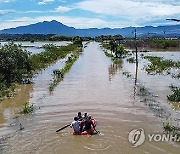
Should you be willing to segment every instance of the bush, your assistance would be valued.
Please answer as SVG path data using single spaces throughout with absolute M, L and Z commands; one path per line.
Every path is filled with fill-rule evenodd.
M 63 58 L 65 58 L 66 55 L 77 48 L 78 45 L 71 44 L 67 46 L 57 47 L 52 44 L 48 44 L 50 45 L 45 45 L 44 48 L 45 48 L 45 52 L 40 52 L 42 53 L 32 55 L 30 59 L 32 63 L 34 68 L 37 70 L 45 68 L 45 67 L 54 62 L 58 59 Z
M 80 47 L 84 46 L 83 45 L 82 42 L 82 38 L 78 36 L 77 36 L 73 38 L 73 44 L 75 44 L 79 46 Z
M 29 59 L 30 55 L 30 53 L 25 50 L 22 49 L 21 46 L 15 44 L 11 42 L 12 43 L 5 44 L 0 50 L 0 80 L 1 84 L 3 82 L 7 85 L 11 85 L 9 84 L 15 82 L 19 83 L 22 82 L 23 78 L 26 76 L 30 75 L 33 68 L 32 69 L 32 65 Z
M 168 100 L 175 102 L 180 102 L 180 88 L 176 87 L 171 87 L 171 89 L 173 92 L 173 94 L 168 96 L 167 95 Z
M 27 114 L 33 112 L 34 108 L 33 104 L 27 103 L 26 103 L 23 108 L 23 109 L 22 113 L 25 114 Z

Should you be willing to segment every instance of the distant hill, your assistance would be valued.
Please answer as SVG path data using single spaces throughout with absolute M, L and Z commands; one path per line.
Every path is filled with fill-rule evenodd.
M 125 37 L 133 37 L 133 33 L 132 32 L 135 28 L 136 27 L 118 28 L 113 28 L 115 29 L 108 28 L 104 28 L 100 29 L 96 28 L 82 29 L 76 29 L 73 27 L 69 27 L 61 23 L 54 20 L 53 20 L 49 22 L 47 21 L 41 22 L 34 24 L 33 24 L 26 26 L 22 26 L 15 28 L 5 29 L 0 31 L 1 34 L 48 34 L 56 34 L 68 36 L 88 36 L 93 37 L 103 35 L 115 35 L 119 34 Z M 160 26 L 156 27 L 150 26 L 141 27 L 137 27 L 137 35 L 140 36 L 166 36 L 173 37 L 175 36 L 180 37 L 180 25 L 172 25 L 170 26 Z

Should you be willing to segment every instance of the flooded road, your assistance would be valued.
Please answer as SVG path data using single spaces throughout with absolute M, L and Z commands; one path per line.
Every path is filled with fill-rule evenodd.
M 111 153 L 114 154 L 129 153 L 138 154 L 151 153 L 155 154 L 164 153 L 179 153 L 180 145 L 173 142 L 150 142 L 146 139 L 144 144 L 136 148 L 132 148 L 128 140 L 128 134 L 132 129 L 143 128 L 146 134 L 151 133 L 162 133 L 162 122 L 160 118 L 155 117 L 152 111 L 140 101 L 139 97 L 134 95 L 134 80 L 123 75 L 122 72 L 121 67 L 113 64 L 109 58 L 105 56 L 103 51 L 100 47 L 98 43 L 92 42 L 84 49 L 83 53 L 80 57 L 74 64 L 69 72 L 65 76 L 64 80 L 56 87 L 52 94 L 49 94 L 48 87 L 51 82 L 53 69 L 61 68 L 65 65 L 63 60 L 59 61 L 45 70 L 34 79 L 34 85 L 29 85 L 27 91 L 22 89 L 20 93 L 26 93 L 21 100 L 15 100 L 20 97 L 7 101 L 12 101 L 13 103 L 9 105 L 5 102 L 0 103 L 0 131 L 10 135 L 0 140 L 0 152 L 5 153 L 29 154 L 30 153 L 36 154 L 43 153 L 47 154 L 51 153 L 58 154 L 102 154 L 100 153 L 107 154 Z M 55 131 L 71 122 L 78 111 L 87 112 L 96 118 L 97 122 L 97 129 L 102 133 L 91 137 L 85 136 L 76 136 L 72 135 L 72 129 L 68 128 L 57 134 Z M 18 113 L 20 110 L 21 103 L 23 104 L 28 101 L 35 105 L 35 110 L 32 114 L 24 116 Z M 19 124 L 22 124 L 25 130 L 19 131 Z M 14 107 L 17 112 L 10 112 Z M 14 103 L 14 104 L 20 104 L 16 106 L 10 106 Z

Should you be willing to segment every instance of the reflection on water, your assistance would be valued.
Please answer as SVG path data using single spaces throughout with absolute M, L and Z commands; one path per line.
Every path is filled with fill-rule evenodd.
M 110 64 L 108 69 L 109 73 L 109 80 L 111 81 L 113 77 L 114 76 L 115 76 L 119 69 L 120 70 L 122 66 L 122 64 L 117 64 L 111 63 L 113 64 Z
M 30 102 L 34 103 L 39 108 L 30 116 L 23 116 L 24 121 L 23 125 L 25 129 L 20 132 L 16 132 L 11 138 L 7 139 L 7 143 L 3 150 L 4 153 L 16 153 L 20 154 L 29 153 L 60 153 L 67 154 L 71 153 L 76 154 L 102 154 L 100 153 L 107 154 L 111 153 L 114 154 L 134 153 L 132 154 L 157 153 L 179 153 L 179 148 L 178 144 L 172 143 L 159 142 L 155 143 L 146 141 L 141 147 L 136 148 L 132 148 L 129 143 L 127 137 L 130 131 L 135 128 L 144 128 L 146 133 L 162 132 L 162 122 L 155 118 L 152 112 L 144 104 L 139 101 L 139 97 L 134 97 L 134 80 L 125 76 L 118 72 L 119 66 L 114 65 L 109 58 L 105 56 L 98 43 L 92 42 L 84 49 L 83 53 L 80 57 L 74 64 L 69 72 L 65 76 L 64 80 L 56 87 L 52 95 L 48 95 L 48 85 L 52 77 L 51 74 L 53 69 L 48 69 L 37 77 L 31 95 Z M 103 134 L 90 137 L 86 136 L 76 136 L 72 135 L 72 129 L 68 128 L 57 134 L 54 132 L 58 129 L 70 123 L 78 111 L 87 112 L 95 117 L 97 121 L 97 129 Z M 140 80 L 141 74 L 141 70 L 138 76 L 138 80 Z M 129 66 L 124 62 L 123 66 Z M 134 72 L 134 64 L 132 67 Z M 58 67 L 63 66 L 59 64 Z

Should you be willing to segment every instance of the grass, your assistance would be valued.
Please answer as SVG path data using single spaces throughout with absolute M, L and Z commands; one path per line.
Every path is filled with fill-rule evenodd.
M 143 93 L 146 91 L 145 87 L 143 86 L 141 87 L 140 88 L 140 92 Z
M 121 58 L 117 58 L 115 57 L 111 54 L 106 51 L 104 51 L 105 55 L 110 58 L 112 59 L 110 60 L 112 60 L 114 64 L 122 64 L 122 62 L 123 62 Z
M 137 61 L 133 58 L 135 57 L 131 57 L 126 60 L 130 63 L 135 63 Z
M 33 63 L 35 70 L 39 70 L 45 68 L 52 63 L 58 60 L 58 59 L 65 58 L 67 54 L 68 54 L 74 50 L 78 47 L 78 45 L 72 44 L 71 44 L 67 46 L 65 46 L 57 47 L 51 44 L 49 45 L 45 45 L 44 48 L 45 48 L 45 52 L 40 52 L 42 53 L 32 55 L 31 58 L 31 62 Z
M 145 87 L 143 86 L 141 86 L 139 90 L 141 96 L 146 96 L 147 95 L 147 91 Z
M 138 95 L 147 99 L 147 95 L 148 96 L 152 97 L 150 93 L 147 88 L 146 89 L 144 85 L 140 85 L 142 86 L 139 86 L 139 94 Z
M 126 72 L 125 70 L 122 74 L 124 75 L 128 78 L 132 76 L 130 73 L 131 72 Z
M 75 61 L 78 59 L 79 55 L 75 54 L 72 54 L 69 58 L 68 56 L 68 61 L 67 59 L 65 67 L 61 70 L 61 74 L 64 76 L 71 68 Z
M 105 55 L 108 57 L 112 58 L 114 56 L 106 51 L 104 51 Z
M 108 44 L 103 44 L 102 47 L 106 49 L 110 50 L 110 45 Z
M 169 123 L 171 122 L 164 123 L 163 121 L 163 129 L 167 132 L 172 132 L 174 130 L 174 126 L 171 124 Z
M 28 114 L 32 112 L 33 112 L 34 108 L 33 104 L 27 103 L 26 103 L 23 108 L 22 112 L 20 112 L 24 114 Z
M 177 137 L 177 140 L 180 136 L 180 127 L 178 126 L 174 126 L 172 123 L 168 122 L 164 123 L 166 122 L 163 122 L 163 127 L 164 131 L 170 134 L 170 133 L 176 137 Z
M 168 100 L 174 102 L 180 102 L 180 88 L 172 86 L 171 85 L 171 89 L 173 93 L 173 94 L 167 96 Z
M 145 70 L 149 73 L 152 73 L 163 74 L 161 73 L 166 72 L 168 75 L 170 72 L 171 68 L 178 68 L 179 70 L 180 66 L 180 62 L 175 62 L 171 60 L 164 60 L 163 57 L 149 56 L 144 56 L 144 58 L 149 60 L 151 63 L 147 66 Z

